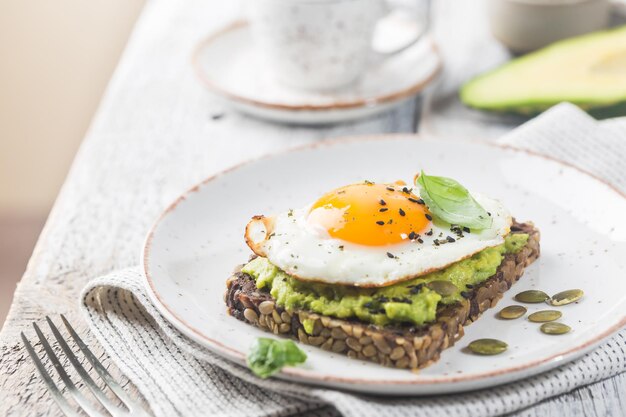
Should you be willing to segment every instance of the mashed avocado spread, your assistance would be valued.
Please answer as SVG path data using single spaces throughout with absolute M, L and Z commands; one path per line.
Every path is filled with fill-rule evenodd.
M 262 257 L 257 257 L 242 268 L 242 272 L 247 273 L 255 279 L 257 288 L 269 290 L 276 303 L 289 311 L 301 309 L 339 318 L 355 318 L 378 325 L 385 325 L 391 323 L 410 323 L 416 325 L 421 325 L 435 320 L 438 303 L 451 304 L 462 299 L 461 292 L 466 290 L 466 286 L 479 284 L 494 274 L 506 253 L 517 253 L 528 241 L 528 234 L 510 234 L 505 239 L 505 244 L 483 250 L 468 258 L 453 264 L 444 269 L 423 276 L 384 287 L 374 288 L 364 288 L 299 281 L 285 273 Z M 425 284 L 438 280 L 446 280 L 457 286 L 457 291 L 451 295 L 443 297 Z M 302 323 L 306 329 L 308 323 Z

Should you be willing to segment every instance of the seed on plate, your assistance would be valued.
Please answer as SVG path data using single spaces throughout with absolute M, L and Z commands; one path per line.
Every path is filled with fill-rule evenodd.
M 515 297 L 515 299 L 520 302 L 529 303 L 540 303 L 545 301 L 550 298 L 545 292 L 537 290 L 529 290 L 518 293 Z
M 552 296 L 549 302 L 551 305 L 558 306 L 569 304 L 573 302 L 577 301 L 583 297 L 584 293 L 581 289 L 572 289 L 570 290 L 562 291 Z
M 487 338 L 485 339 L 479 339 L 472 342 L 468 345 L 468 349 L 477 354 L 482 355 L 494 355 L 499 354 L 503 352 L 507 349 L 508 345 L 504 342 L 496 339 L 491 339 Z
M 541 310 L 543 311 L 538 311 L 529 315 L 528 318 L 529 321 L 538 323 L 549 322 L 559 319 L 562 315 L 561 311 L 553 310 Z
M 283 323 L 278 326 L 280 334 L 281 333 L 286 333 L 290 331 L 291 329 L 291 328 L 290 324 L 286 323 Z
M 499 313 L 499 317 L 507 320 L 516 319 L 523 316 L 527 311 L 525 307 L 518 305 L 511 305 L 502 309 Z
M 541 325 L 540 329 L 543 333 L 551 335 L 559 335 L 567 333 L 572 330 L 570 327 L 562 323 L 554 322 L 549 322 Z
M 448 296 L 454 294 L 458 290 L 456 286 L 448 281 L 440 280 L 436 280 L 430 282 L 426 284 L 428 288 L 434 291 L 443 296 Z
M 261 313 L 267 315 L 271 314 L 274 309 L 275 303 L 272 301 L 264 301 L 259 304 L 258 308 Z

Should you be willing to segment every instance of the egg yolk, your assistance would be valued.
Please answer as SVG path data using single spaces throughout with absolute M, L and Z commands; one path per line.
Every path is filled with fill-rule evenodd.
M 430 228 L 432 217 L 421 199 L 415 195 L 401 181 L 393 184 L 376 184 L 367 182 L 362 184 L 353 184 L 335 190 L 326 194 L 314 203 L 308 215 L 308 222 L 313 225 L 325 229 L 331 237 L 357 244 L 372 246 L 380 246 L 396 244 L 411 239 L 416 239 L 418 234 L 427 232 Z

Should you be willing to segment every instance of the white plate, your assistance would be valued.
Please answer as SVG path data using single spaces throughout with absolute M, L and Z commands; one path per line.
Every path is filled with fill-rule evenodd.
M 221 97 L 239 111 L 258 117 L 280 122 L 304 124 L 323 124 L 341 122 L 369 116 L 386 110 L 416 95 L 432 82 L 441 68 L 441 58 L 432 39 L 426 38 L 396 56 L 389 58 L 379 65 L 372 65 L 357 83 L 340 91 L 317 93 L 290 89 L 276 82 L 258 55 L 253 43 L 248 25 L 244 22 L 237 22 L 201 42 L 192 58 L 197 75 L 209 90 Z M 377 44 L 393 43 L 399 35 L 386 31 L 392 39 L 375 40 Z M 405 26 L 397 25 L 399 29 Z
M 302 346 L 310 358 L 302 367 L 284 369 L 277 377 L 285 379 L 378 394 L 433 394 L 476 389 L 512 381 L 558 366 L 587 352 L 626 323 L 626 221 L 626 199 L 609 186 L 578 170 L 557 161 L 518 150 L 479 143 L 425 140 L 413 136 L 395 136 L 330 141 L 252 161 L 208 179 L 176 200 L 164 213 L 148 235 L 142 257 L 148 291 L 160 312 L 184 334 L 222 356 L 243 364 L 246 351 L 255 338 L 269 335 L 227 315 L 222 297 L 226 280 L 235 266 L 246 261 L 250 253 L 243 240 L 243 231 L 248 220 L 255 214 L 268 214 L 307 204 L 326 191 L 345 184 L 367 180 L 380 182 L 411 178 L 420 169 L 457 179 L 469 188 L 502 200 L 519 220 L 533 220 L 542 232 L 542 255 L 498 305 L 466 329 L 466 335 L 455 346 L 444 351 L 439 362 L 416 374 L 350 359 L 307 346 Z M 574 328 L 571 333 L 559 337 L 541 334 L 537 325 L 526 320 L 502 321 L 495 318 L 496 311 L 511 303 L 514 293 L 531 288 L 543 290 L 550 294 L 566 289 L 582 288 L 586 295 L 580 302 L 559 308 L 563 313 L 562 321 Z M 475 356 L 461 351 L 472 339 L 494 336 L 509 343 L 509 350 L 501 355 L 490 357 Z M 529 305 L 529 312 L 548 308 L 544 305 Z

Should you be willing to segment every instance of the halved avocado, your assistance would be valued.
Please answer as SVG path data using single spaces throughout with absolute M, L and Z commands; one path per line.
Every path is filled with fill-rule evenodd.
M 560 102 L 567 101 L 575 104 L 597 117 L 603 118 L 626 115 L 626 26 L 615 29 L 589 34 L 555 43 L 538 51 L 513 60 L 496 69 L 481 75 L 467 82 L 460 91 L 461 100 L 468 106 L 489 111 L 531 115 L 537 114 Z

